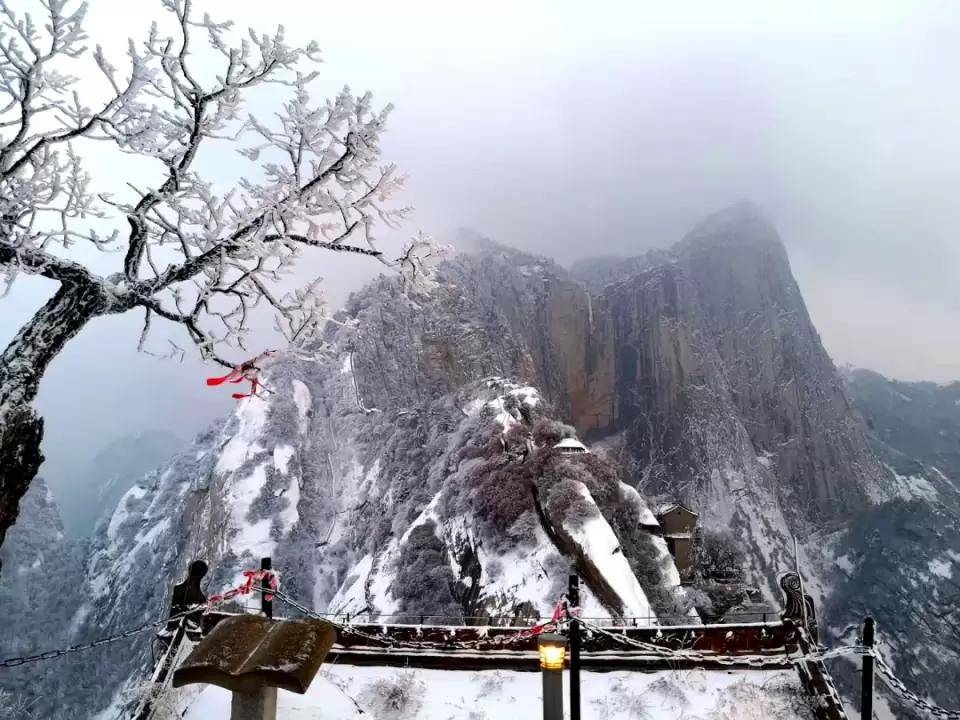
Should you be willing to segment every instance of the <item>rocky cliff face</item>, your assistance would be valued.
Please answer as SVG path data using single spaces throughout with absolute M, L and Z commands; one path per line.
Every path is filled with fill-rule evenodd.
M 841 381 L 812 324 L 775 229 L 750 204 L 739 204 L 705 220 L 669 252 L 659 251 L 642 260 L 624 261 L 633 272 L 598 290 L 613 316 L 618 403 L 617 427 L 630 433 L 628 443 L 643 471 L 671 493 L 689 485 L 688 502 L 698 504 L 696 487 L 705 487 L 712 471 L 724 464 L 710 447 L 724 451 L 742 428 L 763 465 L 772 471 L 778 503 L 787 513 L 793 530 L 801 534 L 840 522 L 860 511 L 869 497 L 879 497 L 884 483 L 883 472 L 870 451 L 861 422 L 852 412 Z M 586 264 L 585 279 L 617 278 L 617 271 L 602 272 L 601 262 Z M 730 425 L 722 438 L 700 438 L 718 423 Z M 708 453 L 699 460 L 695 445 Z
M 866 369 L 845 372 L 847 391 L 869 427 L 871 444 L 893 478 L 888 499 L 857 517 L 849 529 L 834 540 L 837 572 L 824 615 L 835 636 L 853 637 L 863 616 L 875 616 L 884 651 L 899 676 L 914 690 L 947 708 L 960 708 L 960 605 L 960 383 L 947 384 L 894 382 Z M 924 717 L 911 714 L 909 708 L 893 704 L 895 717 Z

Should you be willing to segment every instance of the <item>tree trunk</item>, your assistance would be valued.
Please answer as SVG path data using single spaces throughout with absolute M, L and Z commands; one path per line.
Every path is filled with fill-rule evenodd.
M 107 300 L 100 286 L 63 284 L 57 292 L 17 334 L 0 356 L 0 547 L 3 542 L 6 532 L 15 522 L 20 502 L 43 460 L 40 448 L 44 423 L 30 406 L 37 393 L 40 380 L 50 362 L 90 319 L 107 311 Z

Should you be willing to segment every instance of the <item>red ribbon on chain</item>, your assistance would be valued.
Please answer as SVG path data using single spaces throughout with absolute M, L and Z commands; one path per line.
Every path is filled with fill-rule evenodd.
M 269 587 L 273 590 L 279 589 L 279 577 L 277 572 L 273 570 L 246 570 L 242 572 L 245 579 L 242 584 L 221 594 L 211 596 L 208 600 L 205 609 L 209 610 L 213 607 L 241 595 L 252 594 L 255 581 L 266 579 Z M 264 593 L 264 599 L 268 601 L 273 600 L 274 594 Z
M 552 632 L 556 631 L 558 625 L 572 616 L 579 614 L 579 608 L 569 609 L 567 605 L 567 601 L 566 597 L 562 597 L 556 605 L 550 621 L 546 623 L 539 623 L 528 629 L 522 630 L 512 635 L 493 638 L 491 641 L 497 644 L 505 644 L 524 639 L 536 637 L 546 632 Z

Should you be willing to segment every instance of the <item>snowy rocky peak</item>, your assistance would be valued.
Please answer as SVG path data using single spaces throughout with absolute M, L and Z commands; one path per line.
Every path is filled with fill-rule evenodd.
M 21 515 L 3 546 L 0 553 L 6 573 L 16 576 L 22 576 L 32 570 L 38 569 L 55 556 L 64 537 L 63 526 L 58 507 L 45 481 L 38 477 L 31 485 L 27 493 L 21 501 Z
M 693 606 L 679 586 L 679 576 L 662 539 L 651 536 L 640 526 L 639 517 L 650 513 L 641 497 L 621 482 L 618 468 L 597 455 L 568 456 L 554 449 L 558 441 L 575 430 L 550 418 L 537 390 L 495 377 L 470 386 L 458 395 L 447 444 L 432 461 L 427 477 L 437 465 L 447 470 L 421 511 L 402 529 L 363 556 L 328 605 L 337 612 L 414 617 L 419 615 L 527 617 L 549 615 L 564 589 L 569 571 L 575 567 L 587 580 L 587 612 L 602 616 L 630 616 L 652 621 L 658 612 L 684 616 Z M 377 469 L 381 478 L 392 468 L 378 459 Z M 445 400 L 434 406 L 433 413 L 449 402 Z
M 711 247 L 725 246 L 738 248 L 751 247 L 755 249 L 776 249 L 782 251 L 783 247 L 775 227 L 756 204 L 747 200 L 742 200 L 706 217 L 693 228 L 674 249 L 674 252 L 688 252 L 700 246 Z
M 836 567 L 850 567 L 851 584 L 880 546 L 865 543 L 874 527 L 895 527 L 880 517 L 903 484 L 879 462 L 875 445 L 816 334 L 774 228 L 748 206 L 737 206 L 708 220 L 676 247 L 611 267 L 593 262 L 590 277 L 579 278 L 550 261 L 487 242 L 440 265 L 430 288 L 410 296 L 396 279 L 381 277 L 354 295 L 310 355 L 280 354 L 264 370 L 265 397 L 242 400 L 230 417 L 196 439 L 193 446 L 130 489 L 92 538 L 72 625 L 79 639 L 162 614 L 172 584 L 196 557 L 209 563 L 208 593 L 228 588 L 264 556 L 271 556 L 287 593 L 317 610 L 412 620 L 550 614 L 573 568 L 585 579 L 585 615 L 637 617 L 643 622 L 695 621 L 694 606 L 709 619 L 719 618 L 753 588 L 777 603 L 777 574 L 794 566 L 793 538 L 799 536 L 807 592 L 832 603 L 843 584 Z M 122 706 L 122 690 L 150 658 L 144 643 L 117 644 L 72 697 L 72 708 Z M 681 502 L 700 514 L 692 587 L 683 587 L 664 540 L 651 534 L 651 503 Z M 923 572 L 942 578 L 948 550 L 911 559 L 905 542 L 900 570 L 875 579 L 889 590 L 919 597 Z M 947 524 L 946 485 L 923 473 L 937 494 L 927 505 L 937 522 Z M 565 438 L 578 438 L 591 452 L 572 454 L 553 447 Z M 842 633 L 850 618 L 826 612 L 826 624 Z M 863 522 L 862 542 L 844 530 Z M 936 652 L 948 643 L 933 637 Z
M 728 464 L 731 452 L 744 430 L 751 446 L 773 471 L 777 500 L 797 533 L 840 522 L 856 513 L 870 499 L 884 496 L 885 475 L 869 448 L 862 423 L 852 411 L 841 380 L 813 327 L 776 230 L 752 205 L 742 203 L 709 217 L 672 249 L 650 254 L 641 261 L 625 261 L 631 273 L 600 289 L 596 306 L 609 312 L 615 384 L 612 388 L 614 428 L 628 433 L 627 445 L 645 476 L 665 492 L 685 488 L 685 502 L 698 509 L 715 470 Z M 593 314 L 601 324 L 603 312 Z

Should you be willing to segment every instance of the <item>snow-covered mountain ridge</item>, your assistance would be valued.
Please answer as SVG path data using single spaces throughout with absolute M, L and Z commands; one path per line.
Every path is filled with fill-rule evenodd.
M 794 566 L 793 537 L 798 535 L 807 581 L 838 634 L 858 619 L 849 602 L 834 607 L 837 588 L 875 600 L 876 596 L 839 575 L 845 548 L 858 542 L 846 527 L 865 528 L 897 498 L 903 482 L 884 467 L 809 319 L 777 232 L 753 208 L 741 204 L 709 218 L 673 249 L 626 261 L 598 261 L 570 273 L 553 262 L 488 242 L 443 264 L 430 291 L 410 297 L 394 279 L 381 278 L 353 296 L 318 348 L 279 357 L 265 373 L 266 398 L 241 401 L 232 416 L 196 439 L 192 447 L 128 492 L 91 541 L 72 619 L 73 638 L 94 637 L 161 614 L 171 585 L 197 556 L 210 563 L 209 593 L 231 586 L 263 556 L 272 556 L 287 592 L 319 610 L 406 617 L 525 616 L 550 613 L 573 566 L 586 580 L 586 614 L 682 617 L 723 598 L 683 589 L 663 541 L 645 531 L 653 503 L 676 499 L 697 510 L 706 535 L 725 539 L 736 556 L 738 578 L 778 603 L 775 575 Z M 150 658 L 142 639 L 87 656 L 87 668 L 56 707 L 73 718 L 86 716 L 87 708 L 120 707 L 123 687 Z M 596 452 L 567 457 L 552 448 L 558 439 L 576 433 Z M 882 624 L 897 604 L 873 610 Z

